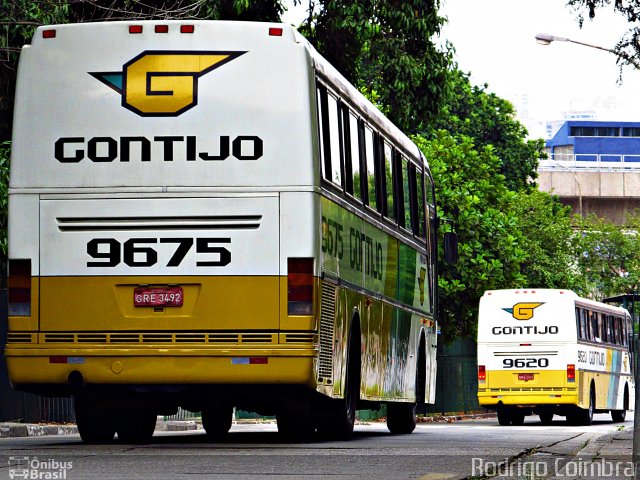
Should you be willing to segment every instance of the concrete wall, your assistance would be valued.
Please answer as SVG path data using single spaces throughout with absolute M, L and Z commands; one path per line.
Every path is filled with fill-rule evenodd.
M 640 172 L 607 172 L 541 171 L 537 180 L 540 190 L 558 195 L 563 203 L 572 207 L 574 213 L 581 213 L 585 216 L 590 213 L 595 213 L 599 216 L 607 218 L 619 225 L 623 224 L 627 213 L 640 208 Z

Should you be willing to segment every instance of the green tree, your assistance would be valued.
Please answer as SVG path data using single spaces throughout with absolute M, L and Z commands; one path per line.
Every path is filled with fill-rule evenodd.
M 454 220 L 459 239 L 459 262 L 454 265 L 444 264 L 441 251 L 439 257 L 439 302 L 444 338 L 471 337 L 475 335 L 478 300 L 486 289 L 526 286 L 526 277 L 521 271 L 521 266 L 527 258 L 522 231 L 518 228 L 518 218 L 509 207 L 517 195 L 506 187 L 504 175 L 500 174 L 500 160 L 495 156 L 491 145 L 476 149 L 470 137 L 452 135 L 442 130 L 437 132 L 434 139 L 428 140 L 423 137 L 414 138 L 428 160 L 437 186 L 437 205 L 439 217 Z
M 536 187 L 530 180 L 537 178 L 537 170 L 538 160 L 545 157 L 543 139 L 527 140 L 528 130 L 516 119 L 516 111 L 511 103 L 488 91 L 488 85 L 475 86 L 470 83 L 469 75 L 455 68 L 450 70 L 448 79 L 449 87 L 440 113 L 433 123 L 433 130 L 444 129 L 454 134 L 461 134 L 471 137 L 478 148 L 493 145 L 494 153 L 501 161 L 500 171 L 505 177 L 507 187 L 514 191 Z
M 517 227 L 522 233 L 525 241 L 524 248 L 526 252 L 526 258 L 521 265 L 521 272 L 527 279 L 527 286 L 537 288 L 552 288 L 571 289 L 581 293 L 584 289 L 584 283 L 576 256 L 578 251 L 576 233 L 573 227 L 573 218 L 570 207 L 562 205 L 557 198 L 539 190 L 532 190 L 525 192 L 518 192 L 510 208 L 517 217 Z
M 301 27 L 301 31 L 328 60 L 352 83 L 365 92 L 375 94 L 390 119 L 403 130 L 413 133 L 424 131 L 437 113 L 447 86 L 447 69 L 451 62 L 451 50 L 447 47 L 440 49 L 432 40 L 438 33 L 446 20 L 438 14 L 440 0 L 342 0 L 309 0 L 310 11 L 315 11 Z
M 617 61 L 620 66 L 621 74 L 623 68 L 629 66 L 635 69 L 640 69 L 640 27 L 638 21 L 640 18 L 640 3 L 636 1 L 630 1 L 624 2 L 620 0 L 568 0 L 567 4 L 577 15 L 578 22 L 581 28 L 585 19 L 585 15 L 591 20 L 595 19 L 597 11 L 608 8 L 626 18 L 629 23 L 629 29 L 623 33 L 616 44 L 611 49 L 618 57 Z
M 592 214 L 585 219 L 581 220 L 577 225 L 581 234 L 577 236 L 577 259 L 584 279 L 583 292 L 590 297 L 598 300 L 614 295 L 636 291 L 640 288 L 640 235 L 640 212 L 635 211 L 627 216 L 625 228 L 618 226 Z

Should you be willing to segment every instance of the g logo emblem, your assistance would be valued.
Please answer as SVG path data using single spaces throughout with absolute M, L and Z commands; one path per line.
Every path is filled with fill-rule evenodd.
M 203 52 L 189 51 L 145 51 L 124 64 L 122 72 L 90 72 L 91 75 L 122 95 L 122 106 L 141 116 L 177 116 L 197 105 L 198 78 L 242 55 L 247 52 L 221 52 L 207 51 Z
M 514 305 L 513 308 L 503 308 L 503 310 L 509 313 L 517 320 L 523 321 L 532 319 L 534 314 L 534 309 L 544 304 L 544 302 L 540 303 L 534 302 L 522 302 Z

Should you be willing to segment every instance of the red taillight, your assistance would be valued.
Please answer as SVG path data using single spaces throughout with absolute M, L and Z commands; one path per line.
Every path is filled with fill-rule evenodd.
M 154 29 L 155 33 L 168 33 L 169 29 L 168 25 L 156 25 Z
M 8 289 L 8 314 L 11 316 L 31 316 L 31 260 L 9 260 Z
M 180 30 L 181 33 L 194 33 L 194 25 L 181 25 Z
M 486 369 L 484 365 L 479 365 L 478 368 L 478 380 L 479 382 L 483 382 L 486 381 Z
M 313 258 L 288 258 L 288 273 L 287 277 L 288 295 L 288 315 L 311 315 L 313 311 Z
M 132 34 L 140 34 L 143 32 L 143 28 L 142 25 L 130 25 L 129 28 L 129 33 Z
M 567 367 L 567 382 L 575 382 L 575 365 L 571 364 L 568 364 Z
M 49 29 L 47 30 L 43 30 L 42 33 L 43 38 L 48 39 L 57 37 L 56 36 L 56 30 L 54 29 Z
M 282 36 L 283 34 L 283 28 L 277 27 L 273 27 L 269 28 L 269 35 L 272 36 Z

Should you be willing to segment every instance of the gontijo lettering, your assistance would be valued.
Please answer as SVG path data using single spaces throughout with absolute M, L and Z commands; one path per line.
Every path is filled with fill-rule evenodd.
M 122 95 L 122 106 L 141 116 L 177 116 L 197 105 L 198 78 L 246 53 L 245 51 L 155 51 L 151 50 L 143 52 L 124 64 L 121 72 L 88 72 L 94 77 Z

